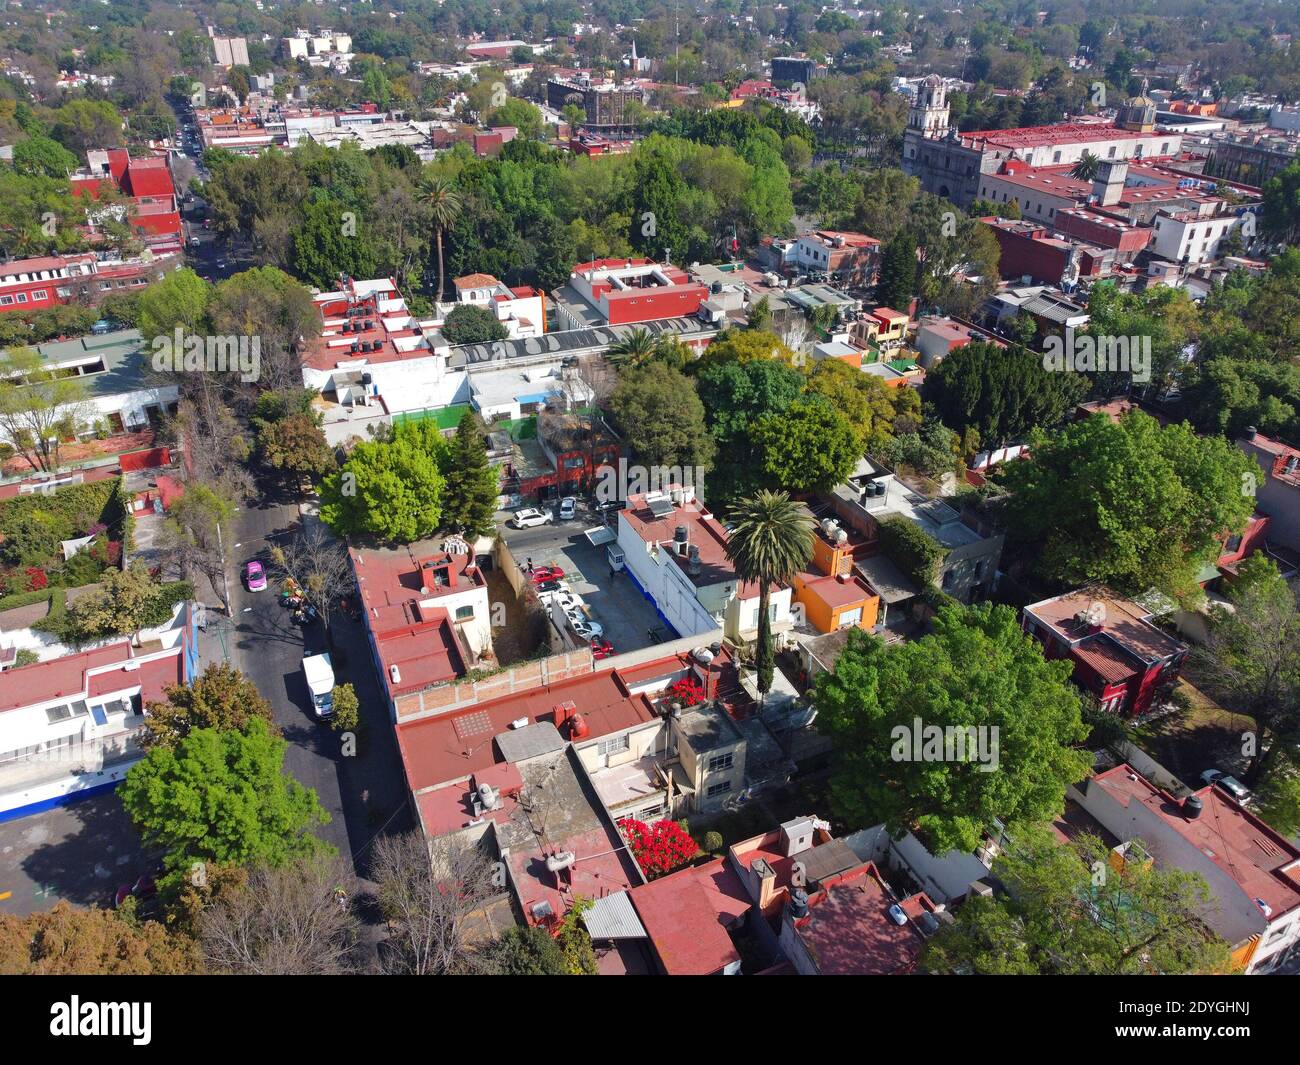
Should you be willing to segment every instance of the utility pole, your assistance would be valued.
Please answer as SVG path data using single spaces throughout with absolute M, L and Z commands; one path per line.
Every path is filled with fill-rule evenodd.
M 216 533 L 221 565 L 224 594 L 227 615 L 233 618 L 233 606 L 228 577 L 228 566 L 224 548 L 224 544 L 220 520 L 216 524 Z

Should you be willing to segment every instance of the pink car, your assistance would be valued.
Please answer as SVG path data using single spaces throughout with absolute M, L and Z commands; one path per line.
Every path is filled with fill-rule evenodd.
M 267 589 L 267 580 L 263 566 L 259 561 L 251 560 L 244 565 L 243 578 L 248 591 L 261 591 Z

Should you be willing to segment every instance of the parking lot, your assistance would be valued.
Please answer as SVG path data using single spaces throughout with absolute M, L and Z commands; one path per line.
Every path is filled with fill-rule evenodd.
M 581 503 L 574 519 L 519 530 L 505 523 L 510 514 L 499 514 L 502 535 L 521 568 L 531 563 L 536 568 L 554 565 L 563 568 L 569 589 L 582 597 L 593 620 L 602 625 L 604 637 L 613 643 L 614 653 L 619 654 L 674 639 L 676 635 L 626 572 L 615 572 L 610 568 L 605 545 L 595 546 L 584 535 L 586 531 L 604 523 Z M 558 500 L 536 507 L 554 512 L 558 510 Z

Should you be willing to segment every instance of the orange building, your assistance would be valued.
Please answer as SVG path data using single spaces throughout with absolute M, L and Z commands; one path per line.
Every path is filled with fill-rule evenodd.
M 851 626 L 869 630 L 877 624 L 880 598 L 872 587 L 854 572 L 855 557 L 868 553 L 869 545 L 861 533 L 841 527 L 834 519 L 824 519 L 816 527 L 813 539 L 813 556 L 808 566 L 793 578 L 793 599 L 800 605 L 809 624 L 823 634 Z

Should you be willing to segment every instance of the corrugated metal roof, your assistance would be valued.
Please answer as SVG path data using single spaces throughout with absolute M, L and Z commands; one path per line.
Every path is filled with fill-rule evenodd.
M 582 917 L 591 939 L 621 939 L 648 938 L 626 890 L 598 898 Z

